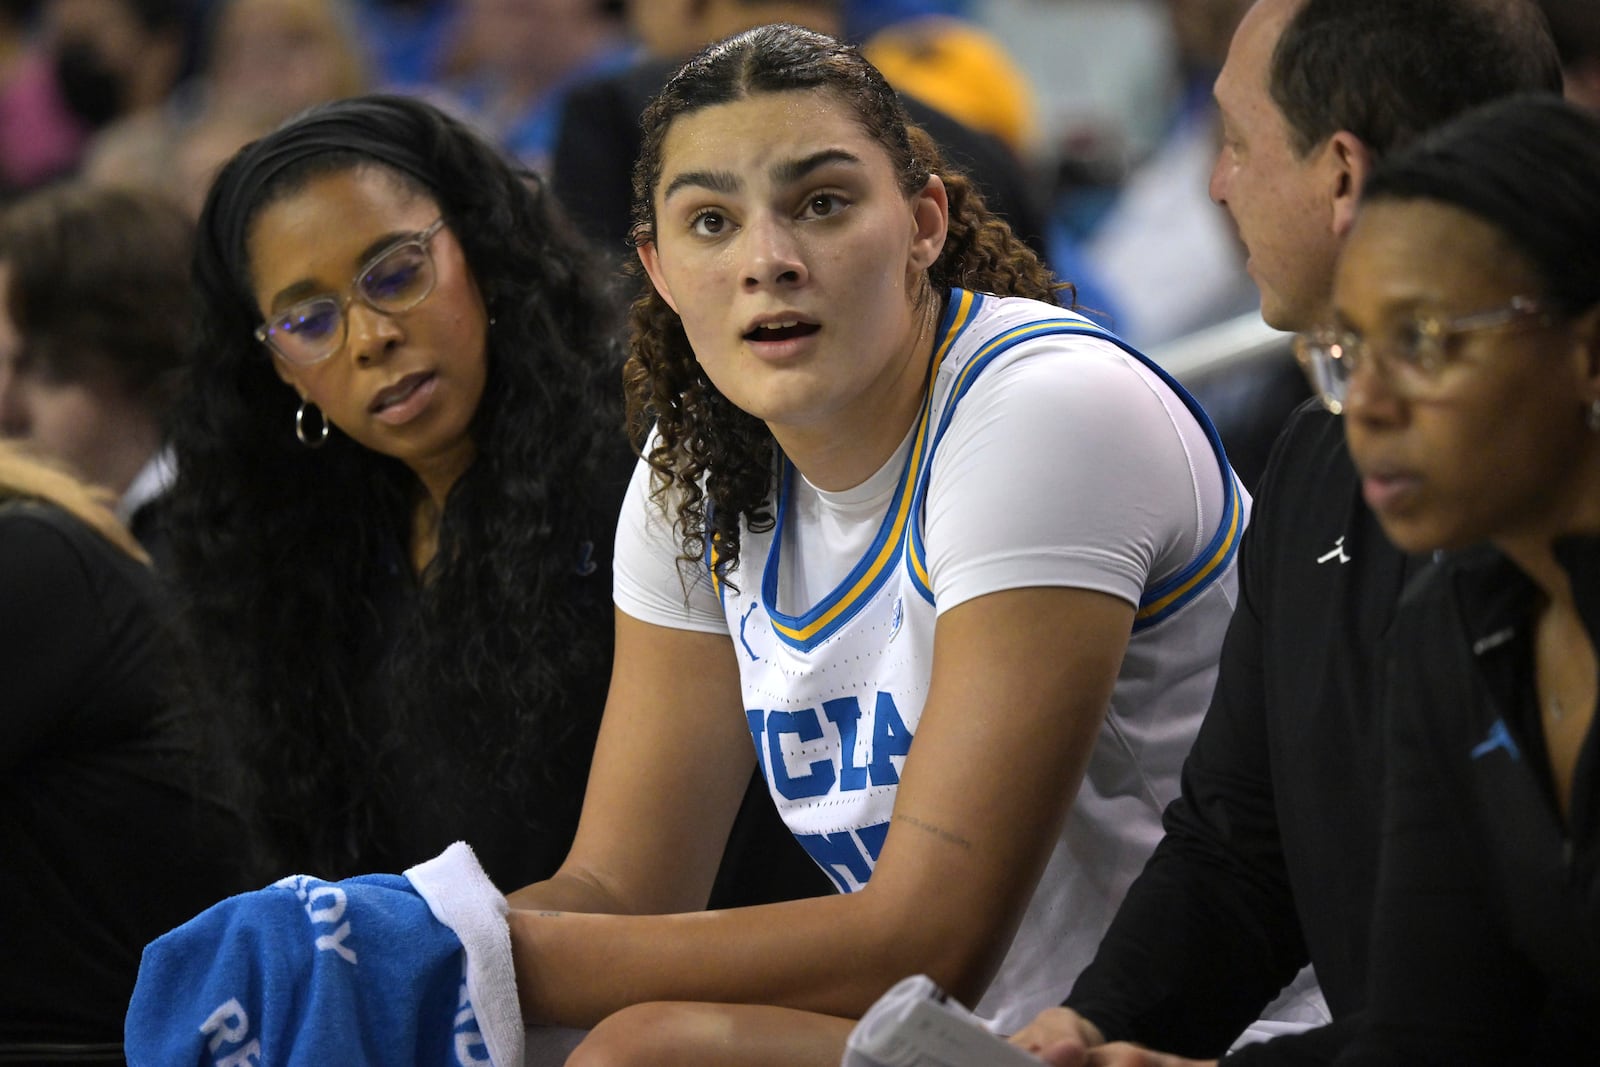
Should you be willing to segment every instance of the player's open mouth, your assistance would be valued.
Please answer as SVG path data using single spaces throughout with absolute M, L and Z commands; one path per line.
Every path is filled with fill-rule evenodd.
M 743 335 L 745 340 L 759 342 L 776 342 L 790 340 L 812 335 L 820 329 L 818 325 L 797 320 L 785 320 L 762 324 L 750 330 Z

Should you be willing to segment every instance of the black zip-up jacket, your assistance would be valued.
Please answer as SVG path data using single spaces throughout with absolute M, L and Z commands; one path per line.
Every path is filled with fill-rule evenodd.
M 253 885 L 244 873 L 246 826 L 216 800 L 217 772 L 194 743 L 194 723 L 165 697 L 171 655 L 161 623 L 163 607 L 155 576 L 80 520 L 54 505 L 14 498 L 0 503 L 0 855 L 0 1063 L 122 1063 L 123 1021 L 144 945 L 216 901 Z
M 1313 400 L 1297 410 L 1274 447 L 1241 549 L 1240 602 L 1226 636 L 1214 698 L 1183 773 L 1182 794 L 1165 812 L 1166 835 L 1129 893 L 1097 954 L 1065 1002 L 1116 1040 L 1129 1040 L 1189 1057 L 1217 1058 L 1309 960 L 1314 965 L 1335 1024 L 1240 1050 L 1228 1064 L 1323 1064 L 1337 1056 L 1366 1000 L 1367 943 L 1377 870 L 1382 772 L 1375 678 L 1379 640 L 1390 624 L 1405 580 L 1419 566 L 1390 545 L 1365 504 L 1345 446 L 1342 423 Z
M 1527 577 L 1499 553 L 1487 548 L 1457 556 L 1431 573 L 1404 599 L 1390 650 L 1385 697 L 1388 767 L 1381 872 L 1373 936 L 1373 970 L 1367 1026 L 1339 1064 L 1540 1065 L 1600 1063 L 1600 765 L 1600 733 L 1592 723 L 1578 757 L 1568 819 L 1558 806 L 1536 695 L 1532 633 L 1539 591 Z M 1566 540 L 1556 547 L 1592 642 L 1600 633 L 1600 537 Z

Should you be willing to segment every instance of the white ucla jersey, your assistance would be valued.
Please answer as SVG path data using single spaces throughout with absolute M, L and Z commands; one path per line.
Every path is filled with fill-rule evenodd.
M 792 832 L 843 892 L 866 885 L 886 837 L 900 774 L 916 733 L 932 673 L 936 607 L 928 572 L 923 513 L 930 474 L 955 410 L 998 366 L 1029 356 L 1029 341 L 1064 334 L 1104 339 L 1158 378 L 1153 389 L 1170 388 L 1179 419 L 1187 406 L 1211 445 L 1222 480 L 1220 519 L 1206 544 L 1186 543 L 1177 558 L 1188 562 L 1143 588 L 1133 633 L 1100 736 L 1065 829 L 1001 970 L 978 1009 L 1011 1031 L 1026 1023 L 1036 1011 L 1059 1002 L 1092 954 L 1118 903 L 1160 837 L 1160 812 L 1177 793 L 1179 770 L 1209 699 L 1220 642 L 1233 602 L 1233 560 L 1248 506 L 1223 456 L 1219 439 L 1196 404 L 1163 372 L 1087 320 L 1036 301 L 985 296 L 956 289 L 952 294 L 935 347 L 932 383 L 892 500 L 872 543 L 834 589 L 796 615 L 780 610 L 785 527 L 796 473 L 786 469 L 777 495 L 775 527 L 763 532 L 741 531 L 740 573 L 750 579 L 716 587 L 738 658 L 748 723 L 772 797 Z

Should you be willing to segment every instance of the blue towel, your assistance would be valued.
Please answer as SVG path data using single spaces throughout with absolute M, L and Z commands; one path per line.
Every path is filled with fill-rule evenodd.
M 451 1067 L 521 1067 L 523 1030 L 516 1000 L 504 898 L 490 883 L 467 846 L 459 842 L 434 859 L 401 875 L 368 875 L 333 883 L 300 874 L 266 888 L 227 899 L 146 946 L 125 1026 L 125 1048 L 130 1067 L 173 1067 L 190 1064 L 224 1067 L 433 1064 Z

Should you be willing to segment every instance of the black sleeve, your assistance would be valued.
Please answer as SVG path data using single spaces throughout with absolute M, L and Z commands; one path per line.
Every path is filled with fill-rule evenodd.
M 1097 1025 L 1112 1040 L 1132 1040 L 1160 1050 L 1200 1058 L 1216 1058 L 1303 967 L 1308 960 L 1278 834 L 1263 682 L 1263 631 L 1270 623 L 1273 488 L 1284 445 L 1280 440 L 1261 500 L 1241 548 L 1239 604 L 1225 636 L 1214 697 L 1183 771 L 1181 793 L 1164 814 L 1166 834 L 1120 908 L 1094 959 L 1065 1003 Z
M 100 670 L 100 655 L 107 641 L 95 586 L 82 558 L 66 535 L 30 505 L 0 509 L 0 676 L 5 679 L 6 696 L 0 704 L 0 773 L 10 772 L 59 738 L 71 738 L 76 724 L 69 719 Z

